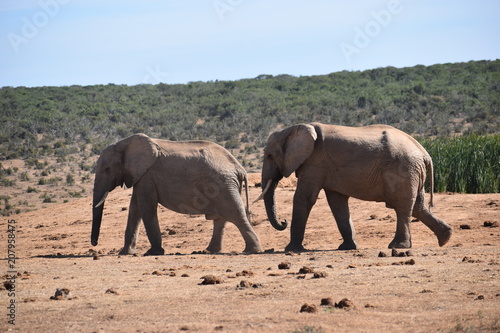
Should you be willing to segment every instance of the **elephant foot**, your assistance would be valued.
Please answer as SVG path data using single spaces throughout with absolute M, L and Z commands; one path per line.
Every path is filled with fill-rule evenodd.
M 338 248 L 338 250 L 356 250 L 357 248 L 357 244 L 353 241 L 344 241 Z
M 397 242 L 395 238 L 389 245 L 388 248 L 392 249 L 395 248 L 411 248 L 412 245 L 410 240 L 398 241 Z
M 146 256 L 163 255 L 164 255 L 164 250 L 163 248 L 155 249 L 152 248 L 150 249 L 143 255 Z
M 452 228 L 448 226 L 448 227 L 439 234 L 436 234 L 436 235 L 438 239 L 439 246 L 444 246 L 449 240 L 450 239 L 453 232 Z
M 119 255 L 135 255 L 137 252 L 135 248 L 124 247 L 118 254 Z
M 208 247 L 203 251 L 201 252 L 210 253 L 220 253 L 222 249 L 221 248 L 211 247 L 210 246 Z
M 254 246 L 250 247 L 246 247 L 243 251 L 243 253 L 254 254 L 262 252 L 262 248 L 259 246 Z
M 298 245 L 290 243 L 285 247 L 285 251 L 288 252 L 303 252 L 307 251 L 303 246 L 302 244 L 298 244 Z

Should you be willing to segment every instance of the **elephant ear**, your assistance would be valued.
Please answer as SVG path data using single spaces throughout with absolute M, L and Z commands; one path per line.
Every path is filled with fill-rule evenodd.
M 135 134 L 117 144 L 122 151 L 123 173 L 124 182 L 127 187 L 131 187 L 137 183 L 148 169 L 155 163 L 157 158 L 160 154 L 161 149 L 156 142 L 144 134 Z
M 301 124 L 289 128 L 290 132 L 287 137 L 284 146 L 284 166 L 282 171 L 284 177 L 289 177 L 293 172 L 299 168 L 312 153 L 314 149 L 314 145 L 317 138 L 317 134 L 314 127 L 308 124 Z

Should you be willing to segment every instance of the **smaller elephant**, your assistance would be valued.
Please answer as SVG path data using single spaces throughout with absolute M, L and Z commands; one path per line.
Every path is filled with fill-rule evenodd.
M 136 134 L 111 145 L 103 150 L 97 162 L 94 186 L 91 242 L 93 246 L 97 245 L 105 200 L 109 192 L 118 186 L 133 187 L 125 235 L 124 246 L 119 254 L 135 254 L 139 222 L 143 221 L 151 247 L 144 255 L 164 255 L 157 213 L 158 204 L 176 212 L 187 214 L 205 214 L 206 219 L 214 221 L 213 235 L 206 251 L 217 254 L 222 248 L 222 238 L 226 221 L 234 223 L 241 233 L 245 241 L 245 253 L 256 253 L 262 251 L 259 239 L 248 220 L 248 184 L 246 171 L 226 149 L 212 142 L 206 141 L 189 141 L 181 142 L 153 139 L 143 134 Z M 246 190 L 246 210 L 240 195 L 244 182 Z
M 302 244 L 307 220 L 320 191 L 324 190 L 330 207 L 343 239 L 340 250 L 356 249 L 354 228 L 350 215 L 348 204 L 349 197 L 370 201 L 385 202 L 387 207 L 395 209 L 397 216 L 397 223 L 395 237 L 389 245 L 390 248 L 411 248 L 410 222 L 411 216 L 416 217 L 436 234 L 440 247 L 447 243 L 452 233 L 451 227 L 442 220 L 433 215 L 424 203 L 424 184 L 427 170 L 430 174 L 430 207 L 433 203 L 433 167 L 431 157 L 415 139 L 391 126 L 375 125 L 364 127 L 350 127 L 313 123 L 295 125 L 271 134 L 265 147 L 262 174 L 263 191 L 259 199 L 263 197 L 269 222 L 278 230 L 284 230 L 288 223 L 278 223 L 274 193 L 279 181 L 295 172 L 298 180 L 296 191 L 294 195 L 290 242 L 285 249 L 289 251 L 300 251 L 304 249 Z

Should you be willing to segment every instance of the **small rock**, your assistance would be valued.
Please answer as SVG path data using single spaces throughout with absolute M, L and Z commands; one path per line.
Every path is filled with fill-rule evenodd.
M 202 280 L 201 285 L 207 285 L 220 284 L 224 282 L 220 277 L 217 277 L 213 275 L 207 275 L 202 277 L 203 281 Z
M 119 295 L 119 293 L 117 289 L 114 288 L 110 288 L 106 290 L 105 293 L 106 294 L 112 294 Z
M 71 294 L 69 289 L 65 288 L 60 288 L 62 289 L 56 289 L 55 295 L 50 297 L 51 300 L 68 300 L 72 299 L 70 296 Z
M 244 270 L 241 272 L 236 273 L 236 276 L 240 277 L 241 276 L 247 276 L 251 277 L 255 275 L 254 272 L 246 270 Z
M 387 254 L 385 252 L 381 251 L 380 251 L 378 255 L 378 257 L 387 257 Z
M 15 288 L 15 284 L 8 280 L 3 283 L 4 288 L 9 291 L 10 291 Z
M 335 304 L 335 307 L 341 309 L 354 309 L 355 307 L 354 303 L 350 300 L 346 298 L 345 298 Z
M 460 224 L 460 229 L 465 229 L 463 230 L 470 229 L 471 229 L 471 226 L 467 224 L 462 224 L 461 226 Z
M 321 304 L 319 305 L 324 306 L 328 306 L 333 307 L 335 306 L 335 302 L 331 299 L 333 298 L 327 297 L 329 298 L 325 298 L 321 299 Z
M 244 288 L 249 288 L 253 286 L 253 284 L 247 280 L 242 280 L 238 285 L 238 287 L 239 289 Z
M 391 255 L 393 256 L 391 257 L 404 257 L 409 256 L 408 254 L 412 255 L 410 251 L 402 251 L 400 252 L 395 249 L 392 249 Z
M 484 295 L 479 295 L 474 299 L 477 300 L 484 300 L 485 299 Z
M 306 303 L 301 307 L 300 312 L 303 313 L 301 312 L 310 313 L 317 313 L 318 311 L 317 307 L 313 304 L 310 304 Z
M 289 262 L 283 262 L 278 265 L 278 269 L 282 270 L 286 270 L 291 268 L 291 263 Z
M 273 248 L 268 249 L 264 250 L 264 253 L 274 253 L 275 249 Z
M 415 265 L 415 260 L 413 259 L 411 259 L 406 261 L 403 263 L 406 265 Z
M 298 274 L 307 274 L 314 273 L 314 271 L 311 267 L 305 266 L 304 266 L 299 270 Z
M 100 258 L 96 253 L 93 257 L 93 260 L 100 260 Z
M 419 293 L 434 293 L 434 291 L 428 289 L 424 289 Z
M 325 272 L 315 272 L 313 276 L 313 278 L 317 279 L 320 278 L 325 278 L 329 275 Z
M 485 227 L 491 227 L 489 228 L 499 227 L 499 223 L 495 221 L 485 221 L 483 225 Z

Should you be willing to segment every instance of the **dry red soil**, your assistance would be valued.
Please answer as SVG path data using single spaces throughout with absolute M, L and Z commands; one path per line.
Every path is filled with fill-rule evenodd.
M 37 332 L 383 332 L 500 332 L 500 194 L 436 194 L 433 212 L 453 226 L 454 233 L 449 243 L 439 248 L 436 237 L 419 221 L 412 223 L 413 247 L 405 257 L 393 256 L 387 247 L 395 232 L 395 213 L 381 204 L 352 199 L 350 205 L 360 250 L 336 251 L 341 239 L 323 193 L 312 211 L 307 228 L 304 245 L 310 251 L 298 254 L 282 251 L 289 240 L 289 230 L 278 232 L 268 224 L 262 201 L 251 206 L 254 227 L 267 253 L 243 255 L 244 242 L 234 225 L 228 224 L 224 240 L 224 254 L 194 254 L 208 246 L 213 225 L 202 216 L 179 215 L 164 208 L 158 208 L 166 255 L 149 257 L 117 255 L 122 245 L 131 191 L 117 189 L 108 195 L 98 247 L 90 246 L 91 214 L 91 198 L 84 198 L 1 219 L 0 247 L 8 248 L 8 224 L 15 226 L 15 263 L 2 256 L 1 313 L 0 331 Z M 276 193 L 280 217 L 290 219 L 294 189 L 293 182 L 284 182 Z M 138 243 L 139 252 L 143 253 L 150 247 L 142 225 Z M 262 189 L 254 186 L 259 177 L 251 174 L 250 198 L 255 199 Z M 9 324 L 9 303 L 15 301 L 14 325 Z M 18 273 L 10 285 L 9 269 Z

